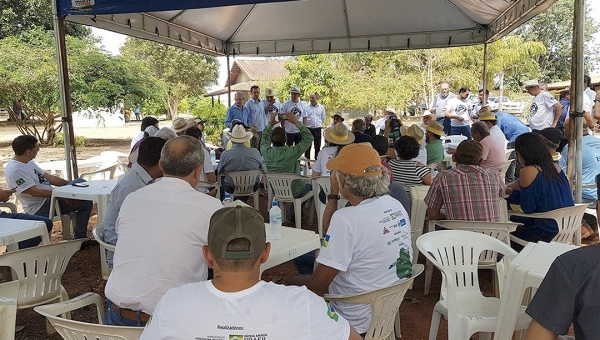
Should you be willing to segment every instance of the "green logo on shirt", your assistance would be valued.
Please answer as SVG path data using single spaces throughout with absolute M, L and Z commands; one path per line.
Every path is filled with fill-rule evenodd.
M 25 183 L 25 180 L 23 178 L 19 178 L 16 182 L 17 186 L 19 186 Z

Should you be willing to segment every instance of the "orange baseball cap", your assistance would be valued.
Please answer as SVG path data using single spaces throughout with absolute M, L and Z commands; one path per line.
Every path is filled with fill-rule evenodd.
M 379 155 L 372 146 L 361 144 L 351 144 L 346 146 L 333 158 L 327 162 L 327 168 L 332 171 L 336 170 L 346 174 L 363 177 L 371 177 L 383 174 L 382 173 L 381 166 L 381 161 Z M 378 170 L 367 172 L 367 168 L 372 166 L 379 166 Z

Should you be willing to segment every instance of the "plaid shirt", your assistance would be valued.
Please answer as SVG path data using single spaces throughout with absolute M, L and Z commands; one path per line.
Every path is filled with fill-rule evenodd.
M 500 222 L 499 199 L 504 194 L 505 186 L 498 171 L 492 168 L 483 168 L 479 166 L 465 165 L 459 165 L 455 168 L 442 171 L 435 178 L 424 200 L 428 208 L 440 209 L 444 206 L 446 217 L 451 220 L 483 221 Z

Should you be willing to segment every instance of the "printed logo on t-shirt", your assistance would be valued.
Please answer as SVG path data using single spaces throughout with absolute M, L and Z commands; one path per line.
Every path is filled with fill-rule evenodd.
M 532 103 L 530 111 L 530 116 L 532 116 L 536 114 L 538 110 L 537 104 L 536 103 Z
M 331 235 L 326 234 L 322 242 L 322 246 L 325 247 L 327 247 L 329 242 L 330 236 Z
M 19 186 L 25 183 L 25 180 L 23 178 L 19 178 L 16 182 L 16 185 Z
M 383 233 L 384 235 L 389 233 L 391 231 L 385 227 L 383 229 Z
M 399 279 L 411 277 L 412 273 L 412 263 L 410 260 L 410 254 L 408 250 L 404 248 L 400 248 L 399 255 L 395 262 L 387 268 L 390 269 L 396 266 L 396 274 Z
M 461 104 L 460 104 L 456 107 L 455 111 L 457 115 L 461 115 L 467 112 L 468 110 L 468 109 L 465 105 Z
M 273 114 L 274 113 L 278 113 L 279 111 L 278 107 L 276 105 L 272 105 L 269 109 L 269 113 Z
M 336 311 L 333 305 L 331 305 L 328 301 L 327 303 L 328 308 L 327 313 L 327 315 L 333 320 L 337 322 L 339 320 L 339 316 Z
M 243 335 L 229 335 L 229 340 L 242 340 L 244 339 Z
M 44 176 L 44 174 L 36 170 L 38 169 L 34 169 L 34 173 L 38 176 L 39 184 L 49 184 L 49 183 Z
M 297 107 L 295 107 L 291 109 L 291 111 L 296 117 L 297 118 L 301 118 L 302 113 L 300 109 Z

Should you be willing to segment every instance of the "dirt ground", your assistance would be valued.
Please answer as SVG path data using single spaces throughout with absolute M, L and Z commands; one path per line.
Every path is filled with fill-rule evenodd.
M 402 339 L 428 339 L 430 322 L 433 308 L 438 299 L 441 282 L 441 274 L 435 270 L 432 283 L 431 294 L 423 297 L 424 274 L 416 279 L 412 290 L 407 293 L 404 301 L 401 306 Z M 61 282 L 71 298 L 87 292 L 94 292 L 104 296 L 104 287 L 106 282 L 101 278 L 99 246 L 94 244 L 76 253 L 71 260 Z M 138 132 L 138 123 L 131 123 L 121 128 L 76 130 L 76 135 L 84 135 L 86 139 L 86 146 L 77 149 L 78 159 L 84 159 L 98 155 L 103 151 L 111 150 L 125 152 L 129 152 L 129 140 Z M 31 309 L 25 309 L 18 312 L 16 324 L 26 326 L 23 330 L 17 333 L 15 339 L 19 340 L 32 339 L 61 339 L 57 334 L 50 336 L 46 333 L 45 320 Z M 0 164 L 6 163 L 12 156 L 10 141 L 20 133 L 9 123 L 0 123 Z M 289 262 L 263 272 L 263 280 L 279 282 L 285 277 L 297 273 L 292 263 Z M 64 150 L 59 148 L 46 147 L 41 149 L 36 160 L 40 162 L 54 160 L 64 159 Z M 89 308 L 73 314 L 74 319 L 90 322 L 95 322 L 95 311 Z M 486 294 L 490 294 L 492 290 L 491 271 L 481 271 L 480 276 L 483 290 Z M 62 238 L 60 231 L 60 222 L 56 222 L 52 234 L 52 242 L 59 242 Z M 447 339 L 446 321 L 442 320 L 438 339 Z M 93 238 L 90 231 L 97 223 L 97 217 L 94 211 L 90 220 L 88 237 Z M 0 167 L 0 188 L 6 188 L 4 177 L 3 167 Z M 303 228 L 315 230 L 316 222 L 312 226 L 304 223 Z M 266 207 L 266 194 L 261 199 L 261 207 Z M 424 259 L 421 255 L 419 262 L 424 264 Z M 266 218 L 268 213 L 263 212 Z

